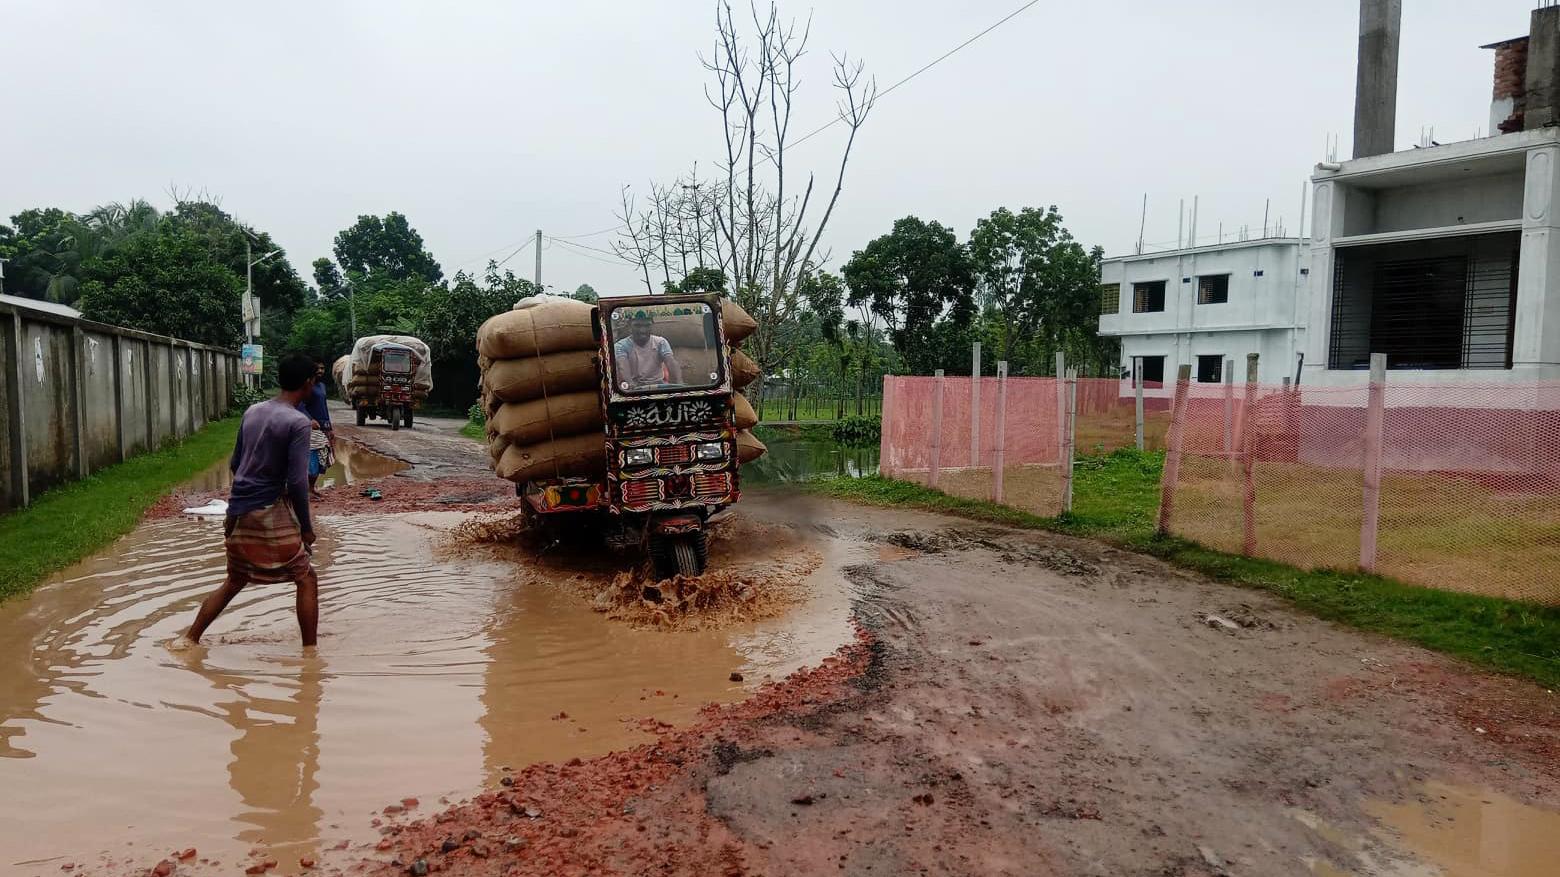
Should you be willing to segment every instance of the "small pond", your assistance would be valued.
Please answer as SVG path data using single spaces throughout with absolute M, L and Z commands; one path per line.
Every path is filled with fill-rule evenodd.
M 865 446 L 846 445 L 833 440 L 826 427 L 792 428 L 788 427 L 770 428 L 760 426 L 754 431 L 768 447 L 768 453 L 757 461 L 741 468 L 745 484 L 781 484 L 835 476 L 861 477 L 878 473 L 879 448 L 876 442 Z

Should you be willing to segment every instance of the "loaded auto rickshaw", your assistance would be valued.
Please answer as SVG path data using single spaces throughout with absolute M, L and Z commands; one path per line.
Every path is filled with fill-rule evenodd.
M 355 370 L 353 385 L 350 389 L 349 401 L 356 413 L 356 421 L 359 426 L 365 425 L 370 417 L 387 420 L 392 430 L 397 430 L 402 426 L 412 428 L 419 395 L 414 389 L 414 379 L 424 360 L 417 350 L 405 344 L 386 341 L 372 344 L 368 352 L 368 367 L 359 375 Z
M 682 295 L 614 298 L 601 301 L 594 315 L 605 429 L 605 478 L 568 477 L 527 482 L 516 487 L 529 517 L 542 525 L 563 523 L 565 517 L 592 513 L 603 519 L 609 538 L 642 546 L 661 576 L 701 574 L 707 562 L 706 529 L 712 518 L 739 500 L 739 477 L 730 357 L 723 329 L 718 295 Z

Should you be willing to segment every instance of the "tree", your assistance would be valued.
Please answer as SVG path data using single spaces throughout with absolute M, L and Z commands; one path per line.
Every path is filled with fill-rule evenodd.
M 593 304 L 599 302 L 599 295 L 593 287 L 586 283 L 582 283 L 574 292 L 571 297 L 577 300 Z
M 31 208 L 12 216 L 9 227 L 0 224 L 0 258 L 6 259 L 4 285 L 8 293 L 36 299 L 46 299 L 68 303 L 74 300 L 75 277 L 62 272 L 63 266 L 57 254 L 67 247 L 66 240 L 71 234 L 75 217 L 59 208 Z
M 263 313 L 280 311 L 291 315 L 308 301 L 309 289 L 288 259 L 285 251 L 268 233 L 239 222 L 212 200 L 181 199 L 163 219 L 167 224 L 197 233 L 207 241 L 212 257 L 223 264 L 240 280 L 252 275 L 254 292 L 260 300 Z M 259 262 L 246 272 L 248 259 L 258 259 L 274 251 L 276 255 Z
M 88 260 L 82 265 L 80 308 L 89 319 L 216 345 L 231 346 L 239 340 L 241 327 L 239 300 L 242 284 L 227 266 L 213 259 L 206 240 L 192 230 L 169 227 L 133 235 L 107 253 Z
M 419 324 L 418 336 L 430 345 L 436 359 L 468 359 L 475 364 L 475 342 L 477 330 L 489 317 L 510 309 L 518 299 L 534 294 L 534 285 L 508 271 L 500 273 L 496 264 L 490 260 L 482 284 L 463 271 L 457 273 L 448 287 L 434 286 L 429 289 L 423 314 Z
M 723 293 L 727 291 L 727 278 L 724 272 L 714 267 L 701 266 L 691 269 L 677 286 L 677 291 L 684 293 L 712 292 Z
M 316 284 L 322 296 L 328 298 L 334 298 L 340 295 L 343 288 L 344 280 L 340 271 L 330 259 L 322 257 L 315 260 L 312 264 L 312 273 Z
M 842 270 L 849 289 L 848 304 L 864 306 L 887 325 L 894 347 L 912 372 L 925 373 L 954 361 L 949 350 L 961 348 L 975 314 L 974 276 L 968 253 L 949 228 L 911 216 L 896 221 L 891 232 L 870 242 L 865 249 L 856 252 Z
M 1001 358 L 1019 366 L 1015 371 L 1044 372 L 1049 355 L 1062 348 L 1074 354 L 1089 354 L 1098 330 L 1096 301 L 1100 253 L 1088 251 L 1071 237 L 1056 206 L 1043 209 L 1025 208 L 1016 213 L 1001 207 L 977 222 L 967 246 L 985 311 L 991 321 Z
M 415 279 L 434 284 L 442 278 L 442 269 L 426 249 L 419 233 L 411 227 L 403 214 L 393 211 L 382 218 L 370 215 L 361 215 L 353 226 L 340 232 L 335 238 L 333 250 L 343 272 L 362 276 L 365 280 L 376 283 L 381 280 L 401 281 Z
M 651 186 L 650 205 L 640 210 L 625 188 L 622 218 L 626 229 L 614 247 L 622 258 L 640 267 L 647 293 L 656 291 L 651 276 L 659 272 L 663 289 L 672 284 L 672 273 L 689 276 L 693 268 L 711 266 L 723 271 L 731 293 L 756 320 L 759 327 L 743 348 L 769 373 L 783 356 L 778 342 L 801 309 L 799 281 L 828 259 L 818 246 L 842 191 L 846 169 L 857 136 L 875 103 L 876 81 L 863 78 L 863 66 L 843 55 L 834 57 L 833 84 L 839 96 L 836 118 L 846 129 L 831 188 L 818 193 L 813 173 L 797 174 L 788 163 L 791 147 L 798 139 L 790 126 L 800 84 L 797 65 L 807 46 L 811 23 L 782 22 L 777 5 L 751 8 L 752 33 L 738 25 L 729 1 L 716 6 L 716 43 L 712 54 L 700 58 L 713 80 L 706 96 L 722 117 L 723 155 L 716 179 L 701 182 L 696 171 L 665 186 Z

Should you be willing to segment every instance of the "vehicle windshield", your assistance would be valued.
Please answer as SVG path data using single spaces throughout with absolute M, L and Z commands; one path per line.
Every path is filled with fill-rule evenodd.
M 625 305 L 611 309 L 607 322 L 613 353 L 613 382 L 619 392 L 634 393 L 714 387 L 721 382 L 720 346 L 713 309 L 705 302 L 660 305 Z
M 383 369 L 385 373 L 403 374 L 412 371 L 411 355 L 405 350 L 388 350 L 383 351 Z

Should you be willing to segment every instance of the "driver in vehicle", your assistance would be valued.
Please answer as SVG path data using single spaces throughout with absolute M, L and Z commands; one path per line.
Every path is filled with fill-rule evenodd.
M 630 336 L 615 341 L 614 354 L 620 380 L 625 380 L 635 387 L 651 386 L 663 383 L 677 385 L 683 384 L 681 365 L 674 356 L 671 345 L 664 337 L 653 334 L 653 317 L 645 311 L 636 311 L 630 321 Z

